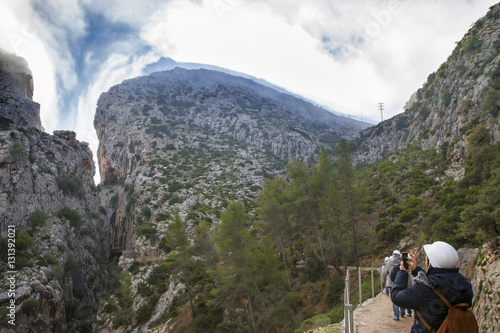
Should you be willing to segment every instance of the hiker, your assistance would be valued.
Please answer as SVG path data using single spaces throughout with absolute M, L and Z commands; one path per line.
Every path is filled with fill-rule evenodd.
M 472 305 L 473 292 L 471 283 L 459 273 L 457 267 L 459 259 L 456 251 L 451 245 L 441 241 L 431 244 L 423 245 L 426 256 L 426 271 L 417 266 L 416 258 L 413 254 L 408 254 L 408 270 L 405 270 L 402 261 L 393 286 L 391 296 L 393 303 L 400 307 L 415 310 L 415 317 L 411 333 L 427 333 L 433 330 L 438 330 L 448 314 L 448 307 L 435 291 L 439 291 L 452 306 L 461 303 Z M 414 277 L 414 284 L 408 288 L 408 276 L 410 272 Z M 477 332 L 477 322 L 475 328 L 467 326 L 465 332 Z M 466 325 L 470 324 L 469 317 Z
M 385 266 L 386 266 L 389 261 L 390 257 L 385 257 L 384 262 L 381 267 L 380 271 L 381 281 L 383 281 L 384 289 L 385 289 L 385 293 L 388 297 L 389 293 L 389 289 L 385 280 L 385 279 L 382 278 L 384 271 Z
M 306 259 L 305 252 L 303 252 L 302 257 L 303 265 L 305 265 Z
M 393 280 L 396 272 L 399 268 L 401 261 L 401 252 L 398 250 L 394 250 L 392 255 L 384 268 L 382 279 L 386 279 L 386 285 L 392 295 Z M 399 306 L 398 306 L 393 303 L 393 315 L 394 313 L 393 319 L 397 321 L 400 317 L 400 310 Z M 391 279 L 391 272 L 393 276 L 393 279 Z

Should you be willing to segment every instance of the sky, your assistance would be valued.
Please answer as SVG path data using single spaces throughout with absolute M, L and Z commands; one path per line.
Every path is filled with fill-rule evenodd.
M 332 111 L 371 123 L 379 123 L 382 118 L 377 104 L 384 103 L 383 120 L 402 112 L 406 101 L 447 58 L 474 22 L 485 15 L 496 1 L 482 0 L 214 0 L 0 0 L 0 48 L 26 59 L 33 73 L 35 90 L 33 100 L 41 104 L 42 125 L 48 133 L 61 128 L 76 131 L 78 140 L 88 142 L 96 157 L 98 142 L 93 125 L 96 103 L 101 93 L 126 79 L 143 75 L 163 57 L 172 59 L 179 63 L 195 63 L 216 66 L 247 74 L 285 89 Z

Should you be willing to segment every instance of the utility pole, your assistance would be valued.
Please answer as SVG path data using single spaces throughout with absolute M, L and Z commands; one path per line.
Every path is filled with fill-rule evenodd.
M 383 117 L 384 103 L 378 103 L 378 107 L 380 111 L 381 117 L 381 121 L 383 121 Z

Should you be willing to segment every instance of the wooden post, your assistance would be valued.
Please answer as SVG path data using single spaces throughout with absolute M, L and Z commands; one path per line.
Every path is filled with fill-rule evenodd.
M 358 277 L 359 293 L 359 304 L 361 307 L 362 301 L 362 280 L 361 267 L 358 267 Z

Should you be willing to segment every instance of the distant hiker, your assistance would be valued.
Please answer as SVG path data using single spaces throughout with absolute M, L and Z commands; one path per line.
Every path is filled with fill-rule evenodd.
M 386 286 L 390 291 L 392 296 L 392 292 L 393 282 L 395 277 L 401 263 L 401 254 L 399 250 L 394 250 L 393 253 L 388 262 L 384 267 L 384 270 L 382 278 L 386 280 Z M 393 315 L 394 313 L 393 320 L 399 320 L 400 316 L 400 308 L 393 303 Z M 392 275 L 392 280 L 391 278 Z
M 305 266 L 306 259 L 305 254 L 305 253 L 303 253 L 302 256 L 302 261 Z
M 389 293 L 389 289 L 385 280 L 385 279 L 382 278 L 384 270 L 384 269 L 386 265 L 389 261 L 390 257 L 385 257 L 384 262 L 381 267 L 380 271 L 381 281 L 383 281 L 383 285 L 385 290 L 385 293 L 388 297 Z
M 426 271 L 417 266 L 416 256 L 409 254 L 408 261 L 409 270 L 405 270 L 401 261 L 400 270 L 396 276 L 391 295 L 392 301 L 399 306 L 409 309 L 414 309 L 416 314 L 411 333 L 427 333 L 439 329 L 441 325 L 448 327 L 449 324 L 456 324 L 449 332 L 461 332 L 474 333 L 478 332 L 477 323 L 471 311 L 466 309 L 472 305 L 473 292 L 471 283 L 459 273 L 457 267 L 459 259 L 457 252 L 451 245 L 444 242 L 439 241 L 432 244 L 423 245 L 426 256 Z M 407 280 L 410 271 L 414 277 L 414 283 L 411 287 L 407 287 Z

